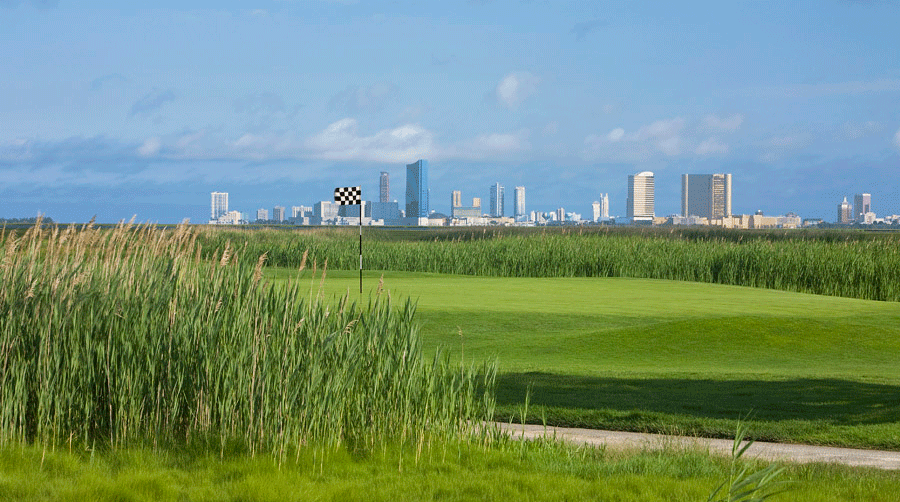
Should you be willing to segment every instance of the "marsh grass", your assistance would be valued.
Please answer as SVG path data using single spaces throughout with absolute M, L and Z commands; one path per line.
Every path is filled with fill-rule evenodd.
M 0 234 L 0 424 L 0 445 L 25 444 L 77 447 L 190 444 L 224 452 L 238 445 L 252 455 L 267 451 L 282 461 L 310 446 L 368 451 L 389 443 L 411 445 L 417 456 L 435 442 L 472 432 L 470 424 L 491 417 L 496 365 L 452 364 L 445 350 L 425 359 L 414 320 L 415 306 L 410 300 L 396 305 L 388 295 L 376 294 L 365 303 L 351 302 L 348 296 L 327 301 L 314 286 L 325 280 L 325 268 L 313 261 L 311 278 L 305 258 L 287 283 L 268 284 L 262 272 L 269 255 L 247 256 L 249 246 L 226 242 L 216 250 L 204 250 L 190 226 L 169 229 L 123 223 L 112 229 L 98 229 L 91 225 L 43 228 L 40 223 L 25 232 Z
M 632 229 L 427 229 L 411 230 L 370 228 L 365 235 L 364 267 L 368 270 L 385 270 L 507 277 L 623 277 L 663 279 L 736 285 L 875 300 L 900 301 L 900 232 L 869 233 L 845 231 L 753 231 L 652 229 L 647 231 Z M 208 227 L 198 229 L 200 239 L 209 249 L 219 249 L 230 240 L 248 248 L 248 257 L 266 253 L 274 266 L 295 267 L 307 249 L 311 260 L 327 261 L 334 269 L 355 270 L 359 261 L 353 233 L 336 228 L 288 229 L 224 229 Z

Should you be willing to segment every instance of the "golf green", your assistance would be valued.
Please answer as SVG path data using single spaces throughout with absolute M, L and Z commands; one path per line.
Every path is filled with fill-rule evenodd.
M 900 304 L 711 284 L 624 278 L 504 278 L 389 272 L 367 272 L 362 297 L 367 302 L 383 279 L 383 295 L 417 301 L 421 333 L 427 348 L 443 346 L 467 362 L 497 357 L 502 371 L 497 395 L 501 418 L 524 412 L 525 393 L 531 391 L 532 420 L 546 420 L 554 424 L 727 436 L 736 419 L 750 420 L 757 438 L 766 439 L 900 449 Z M 359 278 L 354 272 L 329 271 L 321 292 L 328 297 L 349 292 L 351 299 L 359 299 Z M 304 277 L 315 291 L 322 284 L 307 271 Z M 279 269 L 273 276 L 285 278 L 292 273 Z

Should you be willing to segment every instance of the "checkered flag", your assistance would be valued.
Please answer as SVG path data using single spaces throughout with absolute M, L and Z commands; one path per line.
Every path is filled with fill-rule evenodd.
M 357 205 L 361 204 L 361 187 L 357 186 L 358 187 L 337 187 L 334 191 L 334 201 L 341 205 Z

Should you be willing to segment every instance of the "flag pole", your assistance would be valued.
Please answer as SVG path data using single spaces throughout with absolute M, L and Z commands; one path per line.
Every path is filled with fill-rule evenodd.
M 360 285 L 360 295 L 363 291 L 362 280 L 362 221 L 364 214 L 364 200 L 362 199 L 361 186 L 355 187 L 336 187 L 334 191 L 334 201 L 340 205 L 359 205 L 360 209 L 359 218 L 359 263 Z
M 360 291 L 361 295 L 363 291 L 363 272 L 362 249 L 362 223 L 364 211 L 364 201 L 360 199 L 360 206 L 359 229 L 359 269 Z
M 362 226 L 363 206 L 365 203 L 360 197 L 359 206 L 359 294 L 362 294 Z

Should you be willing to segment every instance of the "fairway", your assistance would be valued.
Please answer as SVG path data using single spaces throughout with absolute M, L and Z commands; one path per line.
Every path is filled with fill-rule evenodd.
M 531 386 L 532 422 L 544 417 L 553 424 L 728 436 L 735 420 L 749 416 L 758 439 L 900 449 L 900 321 L 900 303 L 880 302 L 741 287 L 658 280 L 615 278 L 496 278 L 396 272 L 384 272 L 384 290 L 393 297 L 418 301 L 418 321 L 427 347 L 444 346 L 469 362 L 497 356 L 502 374 L 498 394 L 501 416 L 515 416 Z M 358 299 L 358 274 L 329 270 L 323 293 L 329 296 L 348 292 Z M 381 272 L 367 272 L 363 299 L 375 292 Z M 321 283 L 308 272 L 304 276 L 315 290 Z M 283 279 L 291 273 L 280 269 L 272 274 Z

